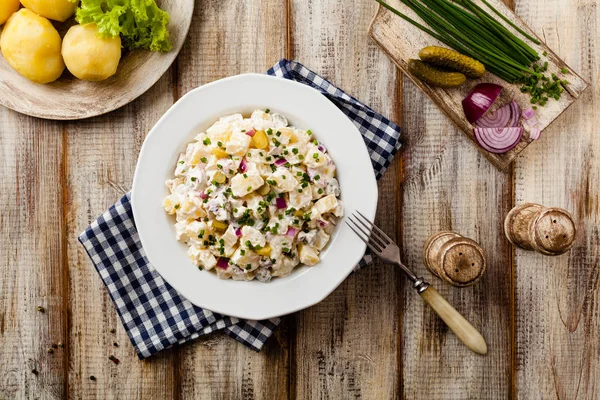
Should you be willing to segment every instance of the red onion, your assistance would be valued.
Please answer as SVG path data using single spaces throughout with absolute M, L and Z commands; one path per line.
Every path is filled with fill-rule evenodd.
M 541 134 L 541 130 L 539 128 L 535 127 L 532 127 L 530 131 L 530 137 L 532 140 L 536 140 L 540 138 Z
M 538 124 L 538 119 L 534 116 L 524 122 L 531 127 L 536 127 Z
M 255 135 L 256 131 L 253 129 L 249 129 L 251 130 L 248 130 L 244 133 L 247 135 L 253 137 Z
M 239 237 L 242 235 L 242 231 L 241 228 L 237 228 L 235 232 L 236 236 Z
M 242 158 L 239 168 L 242 173 L 246 172 L 247 168 L 247 164 L 244 158 Z
M 276 200 L 276 205 L 278 209 L 283 209 L 287 208 L 287 204 L 284 198 L 278 197 Z
M 476 124 L 478 127 L 485 128 L 495 128 L 514 127 L 518 126 L 518 122 L 520 117 L 520 110 L 518 105 L 514 100 L 512 102 L 493 112 L 489 112 L 478 120 Z
M 479 145 L 488 151 L 492 153 L 500 154 L 505 153 L 517 146 L 522 136 L 523 128 L 519 127 L 508 127 L 506 128 L 475 128 L 474 131 L 475 137 Z
M 529 108 L 525 110 L 524 110 L 522 114 L 524 119 L 527 120 L 528 120 L 534 116 L 535 116 L 535 110 L 531 109 L 533 108 Z
M 496 84 L 490 83 L 482 83 L 475 86 L 462 102 L 464 112 L 467 119 L 470 123 L 475 123 L 490 109 L 499 95 L 502 89 L 502 87 Z
M 283 165 L 288 162 L 287 161 L 285 158 L 281 158 L 276 161 L 275 160 L 275 165 L 279 166 Z
M 322 227 L 326 227 L 328 224 L 328 222 L 322 220 L 318 220 L 319 226 Z
M 204 192 L 201 192 L 199 196 L 203 199 L 208 199 L 208 195 Z
M 317 149 L 323 153 L 326 153 L 327 151 L 327 149 L 321 144 L 319 144 L 317 148 L 319 148 Z
M 293 238 L 296 234 L 297 232 L 295 228 L 289 227 L 286 233 L 286 236 Z
M 217 262 L 217 267 L 221 268 L 222 269 L 227 269 L 228 267 L 228 262 L 229 260 L 225 258 L 219 258 Z

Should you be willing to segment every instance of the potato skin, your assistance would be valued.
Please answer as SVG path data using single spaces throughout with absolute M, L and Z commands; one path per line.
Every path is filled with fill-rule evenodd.
M 13 13 L 17 12 L 20 6 L 19 0 L 0 0 L 0 25 L 4 24 L 10 17 Z
M 11 16 L 4 27 L 0 41 L 0 47 L 4 57 L 12 68 L 25 77 L 36 83 L 49 83 L 59 78 L 65 67 L 61 54 L 61 39 L 59 34 L 48 20 L 27 9 L 23 8 Z
M 78 1 L 72 2 L 65 0 L 20 0 L 23 6 L 43 17 L 61 22 L 63 22 L 73 15 L 78 5 Z
M 97 81 L 104 80 L 115 74 L 120 61 L 121 53 L 121 40 L 119 36 L 111 38 L 102 38 L 98 36 L 98 30 L 96 24 L 87 24 L 85 25 L 76 25 L 70 28 L 63 40 L 62 53 L 65 63 L 68 69 L 73 75 L 82 80 Z

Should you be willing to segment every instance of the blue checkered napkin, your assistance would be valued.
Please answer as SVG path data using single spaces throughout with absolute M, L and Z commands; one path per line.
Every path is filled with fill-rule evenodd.
M 126 194 L 123 198 L 92 223 L 79 238 L 108 290 L 127 333 L 140 359 L 148 357 L 165 348 L 191 340 L 214 331 L 221 330 L 252 349 L 259 351 L 280 322 L 279 318 L 262 321 L 247 321 L 220 315 L 193 305 L 165 282 L 148 261 L 138 236 L 130 204 L 130 194 Z M 297 62 L 282 60 L 269 70 L 269 74 L 297 80 L 321 91 L 353 121 L 362 134 L 370 153 L 377 178 L 381 176 L 400 146 L 400 128 Z M 361 261 L 358 267 L 366 265 L 372 260 L 367 254 Z

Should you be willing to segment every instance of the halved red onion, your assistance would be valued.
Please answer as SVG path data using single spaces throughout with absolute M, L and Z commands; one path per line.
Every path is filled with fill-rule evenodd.
M 279 209 L 283 209 L 287 208 L 287 204 L 284 198 L 280 197 L 279 196 L 276 200 L 276 207 Z
M 228 262 L 229 260 L 225 258 L 219 258 L 217 262 L 217 267 L 221 268 L 222 269 L 227 269 L 228 267 Z
M 475 86 L 462 102 L 463 109 L 466 117 L 470 123 L 475 123 L 491 108 L 503 88 L 499 85 L 491 83 L 482 83 Z
M 255 135 L 256 131 L 253 129 L 249 129 L 251 130 L 248 130 L 244 133 L 247 135 L 253 137 Z
M 532 140 L 536 140 L 540 138 L 541 134 L 541 130 L 539 128 L 535 127 L 532 127 L 530 131 L 530 137 Z
M 509 127 L 505 128 L 474 128 L 474 135 L 479 145 L 491 153 L 500 154 L 505 153 L 515 147 L 519 142 L 522 136 L 523 131 L 523 127 Z
M 286 233 L 286 236 L 293 238 L 296 234 L 297 232 L 295 228 L 289 227 Z
M 527 120 L 535 116 L 535 110 L 531 109 L 533 108 L 529 108 L 525 110 L 524 110 L 522 114 L 524 119 Z
M 244 158 L 242 158 L 239 168 L 242 173 L 246 172 L 247 168 L 247 164 Z
M 513 100 L 513 101 L 493 112 L 488 113 L 475 122 L 477 126 L 483 128 L 495 128 L 514 127 L 518 126 L 520 115 L 520 109 L 517 102 Z
M 275 164 L 278 166 L 285 165 L 283 164 L 287 163 L 287 160 L 285 158 L 281 158 L 277 160 L 276 159 Z

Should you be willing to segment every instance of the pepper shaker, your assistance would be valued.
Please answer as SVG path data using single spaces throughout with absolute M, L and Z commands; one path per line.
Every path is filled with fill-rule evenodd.
M 484 252 L 478 243 L 455 232 L 449 231 L 442 231 L 431 236 L 427 241 L 425 245 L 423 254 L 424 262 L 428 269 L 435 275 L 453 286 L 464 287 L 473 285 L 481 278 L 486 269 L 486 257 Z
M 555 256 L 565 253 L 571 248 L 575 238 L 576 230 L 574 222 L 569 212 L 560 208 L 550 208 L 534 203 L 526 203 L 515 207 L 507 214 L 504 224 L 505 235 L 510 242 L 516 246 L 528 250 L 532 250 L 542 254 Z

